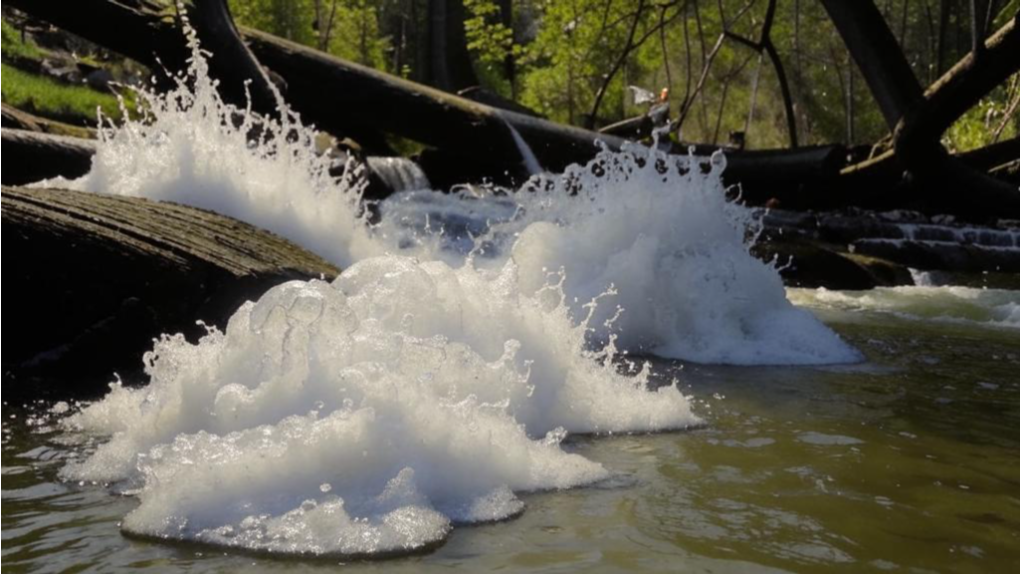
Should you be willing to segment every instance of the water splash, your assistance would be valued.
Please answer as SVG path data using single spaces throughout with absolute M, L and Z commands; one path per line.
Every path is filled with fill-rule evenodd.
M 161 95 L 143 88 L 138 91 L 140 119 L 116 126 L 106 119 L 89 173 L 73 182 L 60 178 L 44 181 L 36 185 L 176 202 L 215 211 L 273 231 L 344 267 L 364 257 L 381 253 L 378 243 L 371 240 L 360 201 L 366 184 L 363 166 L 351 160 L 340 179 L 330 175 L 331 158 L 316 151 L 316 131 L 303 125 L 298 115 L 281 105 L 279 122 L 224 102 L 217 91 L 217 82 L 209 78 L 207 56 L 203 53 L 193 32 L 189 32 L 190 67 L 173 78 L 175 88 Z
M 179 336 L 163 338 L 146 358 L 150 386 L 134 390 L 116 386 L 107 398 L 68 420 L 71 429 L 114 436 L 86 461 L 63 468 L 67 479 L 140 484 L 140 506 L 126 517 L 122 526 L 131 533 L 280 552 L 326 554 L 364 554 L 411 551 L 443 540 L 454 523 L 500 520 L 521 512 L 523 505 L 513 492 L 568 488 L 607 478 L 607 469 L 559 447 L 567 432 L 611 432 L 685 428 L 698 422 L 687 399 L 674 386 L 648 390 L 647 368 L 631 378 L 618 375 L 611 349 L 598 355 L 584 349 L 585 325 L 571 326 L 556 286 L 533 298 L 519 293 L 513 263 L 494 273 L 390 256 L 369 259 L 353 266 L 331 285 L 320 281 L 287 283 L 239 309 L 223 333 L 214 330 L 194 346 Z
M 604 149 L 589 164 L 569 166 L 563 175 L 536 175 L 520 192 L 500 198 L 413 192 L 411 202 L 403 193 L 381 205 L 382 222 L 370 228 L 360 203 L 365 184 L 361 166 L 349 165 L 340 180 L 329 175 L 330 160 L 316 152 L 314 131 L 281 104 L 279 123 L 222 102 L 209 75 L 206 59 L 192 35 L 192 65 L 167 96 L 141 92 L 149 112 L 145 120 L 105 129 L 90 173 L 77 181 L 44 182 L 85 190 L 174 201 L 217 211 L 274 231 L 345 267 L 367 257 L 399 252 L 426 260 L 442 260 L 453 265 L 502 265 L 511 257 L 520 270 L 521 290 L 532 295 L 547 283 L 550 273 L 565 272 L 564 292 L 575 323 L 587 312 L 581 307 L 611 289 L 615 296 L 601 301 L 592 324 L 592 343 L 605 344 L 615 329 L 622 349 L 702 362 L 748 364 L 799 364 L 852 362 L 861 357 L 807 312 L 794 308 L 786 299 L 781 279 L 772 265 L 755 260 L 748 252 L 759 223 L 748 209 L 726 199 L 721 177 L 726 158 L 677 157 L 635 144 L 617 153 Z M 535 159 L 521 139 L 522 157 Z M 255 142 L 249 137 L 255 128 L 263 130 Z M 623 308 L 619 321 L 608 321 Z
M 481 198 L 463 192 L 441 195 L 420 192 L 392 197 L 380 206 L 385 230 L 401 244 L 451 262 L 469 257 L 473 265 L 500 265 L 510 258 L 518 265 L 522 291 L 531 294 L 544 287 L 552 274 L 563 274 L 563 291 L 575 322 L 589 313 L 585 305 L 610 290 L 613 296 L 600 299 L 591 322 L 591 342 L 600 346 L 617 334 L 620 349 L 708 363 L 753 364 L 815 364 L 856 362 L 862 357 L 807 311 L 794 307 L 786 298 L 786 292 L 774 264 L 757 260 L 749 253 L 761 224 L 752 211 L 727 199 L 721 177 L 726 159 L 720 154 L 711 158 L 670 156 L 650 148 L 632 144 L 619 153 L 603 149 L 589 164 L 570 166 L 564 174 L 535 177 L 515 195 Z
M 725 200 L 720 179 L 724 158 L 670 158 L 643 148 L 601 152 L 595 160 L 558 176 L 540 176 L 511 198 L 413 192 L 382 203 L 380 224 L 369 226 L 359 204 L 364 184 L 353 164 L 340 180 L 329 175 L 329 160 L 315 152 L 314 132 L 285 108 L 278 123 L 223 103 L 207 73 L 204 57 L 193 39 L 193 65 L 166 97 L 144 93 L 148 120 L 104 129 L 91 173 L 75 182 L 49 182 L 86 190 L 177 201 L 222 212 L 280 233 L 346 267 L 337 282 L 290 282 L 241 307 L 223 333 L 214 330 L 194 346 L 179 336 L 164 336 L 146 358 L 149 387 L 132 390 L 115 385 L 108 397 L 66 421 L 68 429 L 113 437 L 88 458 L 63 470 L 65 479 L 116 482 L 137 493 L 141 505 L 124 519 L 123 528 L 139 534 L 286 553 L 369 554 L 418 550 L 443 540 L 454 523 L 505 519 L 524 508 L 514 492 L 578 486 L 606 478 L 608 470 L 560 447 L 568 432 L 614 433 L 684 428 L 700 423 L 675 385 L 651 391 L 648 368 L 627 363 L 620 348 L 702 360 L 751 363 L 828 362 L 857 359 L 856 353 L 806 313 L 788 304 L 775 268 L 748 255 L 756 224 L 746 210 Z

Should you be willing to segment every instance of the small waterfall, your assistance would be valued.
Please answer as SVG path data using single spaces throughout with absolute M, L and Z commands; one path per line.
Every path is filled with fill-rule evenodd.
M 430 189 L 431 185 L 426 175 L 414 161 L 401 157 L 391 157 L 369 156 L 366 160 L 369 170 L 381 179 L 384 184 L 393 192 L 413 191 L 417 190 Z
M 545 172 L 533 151 L 517 130 L 508 122 L 504 118 L 504 122 L 511 134 L 522 159 L 522 163 L 530 175 L 534 176 L 543 174 Z

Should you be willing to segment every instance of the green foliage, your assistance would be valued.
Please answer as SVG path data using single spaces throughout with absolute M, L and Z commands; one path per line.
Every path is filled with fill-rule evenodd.
M 501 12 L 499 5 L 492 0 L 464 0 L 464 4 L 468 14 L 465 20 L 465 29 L 469 50 L 476 55 L 480 63 L 484 65 L 502 64 L 509 56 L 519 57 L 523 51 L 523 46 L 514 44 L 514 31 L 500 20 Z
M 388 39 L 381 34 L 379 23 L 379 1 L 365 0 L 230 0 L 230 6 L 235 19 L 243 25 L 263 30 L 296 42 L 319 49 L 356 62 L 386 70 Z
M 5 20 L 2 20 L 2 54 L 5 59 L 39 59 L 44 56 L 44 52 L 35 43 L 30 40 L 22 42 L 21 33 Z
M 598 115 L 604 123 L 621 119 L 629 112 L 625 99 L 626 85 L 639 82 L 649 71 L 635 52 L 624 54 L 630 29 L 637 18 L 637 36 L 645 35 L 654 23 L 653 10 L 636 11 L 636 2 L 615 0 L 569 0 L 554 2 L 548 1 L 536 3 L 534 16 L 541 24 L 539 31 L 522 59 L 526 74 L 522 81 L 522 99 L 525 104 L 556 120 L 580 124 L 589 117 L 600 90 L 606 89 Z M 619 71 L 610 78 L 610 73 L 622 56 L 623 61 Z
M 984 99 L 958 120 L 946 133 L 943 138 L 943 145 L 952 152 L 959 152 L 972 150 L 995 143 L 997 133 L 999 141 L 1017 137 L 1020 132 L 1020 115 L 1014 110 L 1014 115 L 1008 118 L 1006 116 L 1011 101 L 1002 94 L 1008 90 L 1002 88 L 988 98 Z M 1020 83 L 1020 75 L 1014 77 L 1013 84 Z
M 465 0 L 465 35 L 479 81 L 489 89 L 512 98 L 554 120 L 575 124 L 600 126 L 646 112 L 647 106 L 634 106 L 627 89 L 631 84 L 655 93 L 668 87 L 672 118 L 688 103 L 681 137 L 688 141 L 725 143 L 733 132 L 744 132 L 748 147 L 785 147 L 790 142 L 778 75 L 771 61 L 747 46 L 728 38 L 717 51 L 712 50 L 728 22 L 727 31 L 757 42 L 769 2 L 738 0 Z M 771 34 L 789 82 L 800 144 L 832 143 L 865 144 L 881 140 L 890 130 L 820 2 L 813 0 L 780 0 Z M 430 0 L 230 0 L 237 21 L 352 60 L 417 80 L 425 80 Z M 878 3 L 922 86 L 932 82 L 970 50 L 970 12 L 966 3 L 884 0 Z M 1015 91 L 998 90 L 950 130 L 945 142 L 955 149 L 966 149 L 992 140 Z M 1020 8 L 1020 0 L 1008 0 L 994 26 L 999 27 Z M 1006 124 L 1003 137 L 1016 133 L 1015 120 Z M 601 92 L 596 119 L 590 117 Z M 697 86 L 703 73 L 706 79 L 699 94 Z M 634 46 L 627 46 L 633 28 Z M 4 28 L 6 52 L 9 30 Z
M 12 106 L 42 116 L 69 122 L 95 124 L 97 117 L 97 109 L 101 109 L 105 116 L 118 120 L 122 115 L 118 101 L 114 95 L 102 93 L 83 86 L 67 85 L 49 78 L 28 73 L 6 64 L 2 64 L 2 101 Z

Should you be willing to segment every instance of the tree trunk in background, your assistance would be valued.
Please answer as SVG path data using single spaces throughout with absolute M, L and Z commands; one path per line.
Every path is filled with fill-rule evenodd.
M 952 0 L 940 0 L 939 27 L 937 43 L 936 72 L 940 76 L 945 70 L 946 54 L 952 5 Z
M 510 86 L 511 92 L 511 99 L 516 100 L 518 96 L 517 85 L 517 81 L 516 58 L 511 49 L 504 59 L 503 65 L 504 73 Z M 499 0 L 501 22 L 507 29 L 511 31 L 511 47 L 516 44 L 516 39 L 513 18 L 513 0 Z
M 454 92 L 479 84 L 467 48 L 464 24 L 465 18 L 465 8 L 462 0 L 429 0 L 429 42 L 430 84 L 445 91 Z

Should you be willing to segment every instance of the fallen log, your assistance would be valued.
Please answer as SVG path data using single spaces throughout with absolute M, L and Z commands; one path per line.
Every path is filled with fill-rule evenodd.
M 3 130 L 1 135 L 3 156 L 7 158 L 0 183 L 4 185 L 23 185 L 60 176 L 72 179 L 85 175 L 91 168 L 92 157 L 95 153 L 95 142 L 90 140 L 8 128 Z
M 3 103 L 2 108 L 2 127 L 60 135 L 91 139 L 96 138 L 96 130 L 88 127 L 81 127 L 33 115 Z
M 59 390 L 80 395 L 102 392 L 115 372 L 128 377 L 140 371 L 142 355 L 159 334 L 183 332 L 191 338 L 205 333 L 196 320 L 221 327 L 242 302 L 259 297 L 267 289 L 286 280 L 336 276 L 340 270 L 319 257 L 267 231 L 210 212 L 174 204 L 72 191 L 3 187 L 2 192 L 2 238 L 8 246 L 8 296 L 27 311 L 4 347 L 3 369 L 15 373 L 20 392 L 37 392 L 26 380 L 63 382 L 67 387 Z

